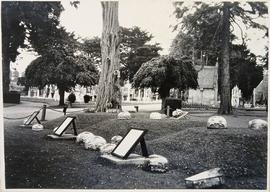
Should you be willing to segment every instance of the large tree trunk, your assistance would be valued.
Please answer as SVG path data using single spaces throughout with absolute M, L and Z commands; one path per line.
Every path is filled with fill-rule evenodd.
M 161 110 L 164 111 L 165 109 L 165 102 L 166 98 L 170 95 L 170 89 L 169 87 L 161 86 L 158 90 L 158 92 L 160 96 L 162 101 L 161 106 Z
M 119 70 L 120 66 L 119 49 L 120 42 L 119 37 L 119 33 L 118 10 L 118 2 L 112 1 L 106 1 L 101 3 L 103 11 L 103 29 L 101 43 L 102 65 L 102 69 L 99 81 L 99 87 L 96 107 L 96 111 L 106 111 L 107 108 L 117 108 L 121 109 L 121 99 L 120 78 L 120 74 Z
M 223 6 L 223 27 L 222 42 L 221 61 L 219 66 L 220 78 L 220 84 L 221 88 L 220 93 L 220 107 L 218 111 L 219 114 L 230 114 L 232 113 L 230 88 L 230 82 L 229 61 L 229 51 L 230 31 L 230 20 L 229 22 L 230 14 L 230 7 L 228 2 L 225 2 Z
M 64 103 L 65 91 L 62 87 L 58 87 L 59 91 L 59 95 L 60 97 L 59 102 L 59 106 L 64 106 L 65 102 Z
M 3 69 L 2 73 L 3 77 L 2 75 L 3 85 L 2 83 L 3 87 L 3 93 L 4 95 L 9 93 L 10 76 L 10 60 L 8 59 L 6 54 L 4 53 L 3 52 L 2 61 L 2 71 Z
M 10 58 L 8 53 L 9 49 L 9 41 L 10 43 L 9 34 L 9 28 L 7 16 L 7 9 L 4 9 L 2 5 L 1 12 L 2 10 L 2 16 L 1 20 L 2 24 L 2 31 L 1 37 L 2 35 L 2 69 L 2 78 L 3 94 L 5 95 L 9 93 L 10 75 Z

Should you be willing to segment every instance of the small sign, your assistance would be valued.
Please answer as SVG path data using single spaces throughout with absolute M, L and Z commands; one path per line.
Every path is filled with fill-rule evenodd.
M 24 124 L 25 125 L 30 125 L 35 118 L 39 124 L 41 124 L 38 118 L 37 117 L 38 113 L 39 115 L 39 111 L 36 111 L 29 116 L 31 117 L 28 117 L 28 118 Z
M 141 129 L 134 129 L 132 128 L 119 143 L 112 152 L 111 154 L 118 157 L 125 159 L 126 159 L 135 148 L 139 141 L 142 149 L 142 154 L 144 157 L 148 157 L 148 154 L 144 138 L 145 133 L 146 135 L 147 130 Z
M 77 132 L 75 122 L 75 118 L 77 117 L 66 117 L 66 119 L 62 122 L 60 126 L 54 130 L 54 134 L 58 136 L 62 136 L 63 134 L 67 129 L 71 123 L 73 124 L 74 134 L 75 135 L 77 135 Z

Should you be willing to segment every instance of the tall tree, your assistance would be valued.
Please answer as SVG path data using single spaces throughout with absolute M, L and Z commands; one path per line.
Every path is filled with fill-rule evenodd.
M 231 51 L 230 66 L 230 74 L 231 88 L 232 88 L 236 85 L 239 87 L 242 93 L 242 97 L 248 102 L 251 98 L 253 94 L 253 89 L 257 87 L 259 83 L 263 80 L 263 65 L 258 65 L 257 62 L 256 56 L 247 49 L 246 45 L 233 45 L 229 47 Z
M 2 35 L 2 60 L 3 72 L 2 70 L 3 78 L 3 93 L 6 94 L 9 92 L 9 85 L 10 81 L 9 77 L 10 69 L 10 62 L 16 60 L 18 53 L 19 55 L 18 49 L 19 47 L 24 48 L 27 46 L 26 41 L 38 44 L 33 48 L 38 48 L 38 45 L 42 46 L 43 42 L 41 42 L 41 39 L 36 38 L 37 34 L 46 36 L 51 34 L 51 29 L 56 27 L 59 23 L 59 17 L 61 12 L 63 8 L 60 2 L 34 2 L 12 1 L 1 1 Z
M 218 112 L 218 113 L 223 114 L 229 114 L 232 112 L 231 99 L 230 79 L 229 60 L 229 54 L 230 34 L 230 3 L 226 2 L 225 1 L 223 6 L 222 25 L 222 35 L 221 42 L 223 46 L 221 48 L 221 59 L 219 65 L 220 86 L 220 106 Z
M 152 45 L 145 44 L 145 45 L 138 47 L 129 52 L 128 55 L 127 59 L 126 59 L 121 68 L 121 74 L 122 80 L 128 80 L 131 82 L 133 82 L 133 78 L 137 71 L 138 71 L 142 64 L 146 62 L 151 60 L 153 58 L 158 57 L 160 56 L 158 52 L 159 51 L 162 49 L 159 45 L 156 44 Z
M 138 70 L 142 64 L 150 60 L 155 57 L 159 57 L 159 51 L 162 50 L 158 43 L 154 44 L 149 44 L 149 42 L 153 39 L 153 35 L 146 31 L 136 26 L 135 26 L 131 28 L 120 27 L 120 38 L 121 42 L 120 47 L 120 62 L 121 80 L 128 80 L 131 82 L 133 81 L 133 77 L 134 75 Z
M 153 37 L 152 35 L 136 26 L 131 28 L 120 27 L 120 63 L 121 81 L 128 80 L 132 81 L 134 75 L 143 63 L 148 61 L 155 57 L 159 57 L 159 51 L 163 49 L 157 44 L 149 44 L 149 42 Z M 97 37 L 90 39 L 84 39 L 82 44 L 84 52 L 90 57 L 94 60 L 99 67 L 101 66 L 101 56 L 100 39 Z
M 95 37 L 90 39 L 86 38 L 82 40 L 84 41 L 81 43 L 81 49 L 86 56 L 87 57 L 93 61 L 97 68 L 100 68 L 101 66 L 101 46 L 100 44 L 101 42 L 99 37 Z
M 93 63 L 91 58 L 85 57 L 86 56 L 78 53 L 82 52 L 80 44 L 74 39 L 74 35 L 66 32 L 64 28 L 60 28 L 54 31 L 54 36 L 50 36 L 46 44 L 44 44 L 44 49 L 41 49 L 42 55 L 31 63 L 27 68 L 25 73 L 26 81 L 27 85 L 39 87 L 40 89 L 47 85 L 52 84 L 56 84 L 58 88 L 60 98 L 59 105 L 64 105 L 64 95 L 65 91 L 70 91 L 77 84 L 85 86 L 89 86 L 97 84 L 98 75 L 98 71 Z
M 186 62 L 182 60 L 174 58 L 170 56 L 162 56 L 158 58 L 154 58 L 147 62 L 143 64 L 134 76 L 134 80 L 133 85 L 137 88 L 151 88 L 153 92 L 158 91 L 159 94 L 162 100 L 162 109 L 164 108 L 165 102 L 165 98 L 169 96 L 170 89 L 175 88 L 181 91 L 191 88 L 195 89 L 198 85 L 197 78 L 197 73 L 193 66 L 191 62 Z
M 119 48 L 120 44 L 119 33 L 118 10 L 118 2 L 114 1 L 104 1 L 100 3 L 102 4 L 103 28 L 101 42 L 102 67 L 98 87 L 98 94 L 96 106 L 96 111 L 106 111 L 107 108 L 121 108 L 121 101 L 120 78 L 120 57 Z
M 200 2 L 195 2 L 193 8 L 193 13 L 188 13 L 189 9 L 182 3 L 176 3 L 176 17 L 182 20 L 179 26 L 181 26 L 181 29 L 187 33 L 196 31 L 199 35 L 199 37 L 203 37 L 205 32 L 207 33 L 208 27 L 216 22 L 209 22 L 209 18 L 215 18 L 219 20 L 215 26 L 216 29 L 214 33 L 212 38 L 208 38 L 208 43 L 204 43 L 205 46 L 211 46 L 213 41 L 211 39 L 215 40 L 217 47 L 220 52 L 218 52 L 219 70 L 220 96 L 221 100 L 221 104 L 219 109 L 219 113 L 224 114 L 228 114 L 232 113 L 231 108 L 230 90 L 229 55 L 230 51 L 229 50 L 230 40 L 231 42 L 233 37 L 232 33 L 234 23 L 243 32 L 240 26 L 236 21 L 240 20 L 247 26 L 262 29 L 266 29 L 266 27 L 254 21 L 252 15 L 262 16 L 268 14 L 268 8 L 264 2 L 249 2 L 242 4 L 239 2 L 226 2 L 207 4 Z M 203 22 L 207 25 L 202 26 Z

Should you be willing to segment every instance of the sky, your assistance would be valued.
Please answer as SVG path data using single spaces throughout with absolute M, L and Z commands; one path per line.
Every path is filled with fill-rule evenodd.
M 150 43 L 159 43 L 163 49 L 160 53 L 163 54 L 168 54 L 171 43 L 177 32 L 173 32 L 172 26 L 174 26 L 177 22 L 173 14 L 174 8 L 171 0 L 119 0 L 119 22 L 120 26 L 127 27 L 137 26 L 153 35 L 154 37 Z M 61 25 L 65 27 L 69 32 L 73 32 L 78 36 L 85 38 L 91 38 L 95 36 L 101 36 L 102 28 L 102 8 L 99 0 L 82 0 L 77 9 L 71 6 L 70 5 L 69 1 L 61 1 L 65 9 L 61 14 L 60 21 Z M 256 54 L 264 54 L 264 48 L 267 43 L 265 39 L 260 38 L 264 33 L 255 29 L 251 29 L 247 31 L 250 39 L 247 46 Z M 31 61 L 36 58 L 36 54 L 29 52 L 22 51 L 17 60 L 12 66 L 17 68 L 17 69 L 21 74 Z M 238 27 L 235 27 L 236 34 L 240 34 Z

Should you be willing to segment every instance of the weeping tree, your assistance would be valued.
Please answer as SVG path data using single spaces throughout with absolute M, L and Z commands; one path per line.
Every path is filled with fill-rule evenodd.
M 248 2 L 244 3 L 236 2 L 222 2 L 206 4 L 201 2 L 194 2 L 193 6 L 187 6 L 182 2 L 175 2 L 175 9 L 176 17 L 180 20 L 179 24 L 175 26 L 176 31 L 180 26 L 180 30 L 188 34 L 194 34 L 199 37 L 198 42 L 202 42 L 202 47 L 207 51 L 216 52 L 219 63 L 219 84 L 220 102 L 219 114 L 228 114 L 232 113 L 230 89 L 230 45 L 233 40 L 235 27 L 239 28 L 242 35 L 243 45 L 244 43 L 244 32 L 240 25 L 239 21 L 243 23 L 246 27 L 250 27 L 267 30 L 267 27 L 260 24 L 254 20 L 258 17 L 262 17 L 268 14 L 268 8 L 265 2 Z M 204 34 L 208 34 L 209 29 L 214 32 L 210 36 Z
M 121 109 L 121 100 L 120 77 L 120 54 L 119 50 L 120 44 L 119 33 L 118 10 L 118 2 L 114 1 L 105 1 L 101 2 L 102 8 L 103 28 L 101 42 L 101 48 L 102 64 L 100 77 L 98 87 L 98 94 L 96 106 L 96 111 L 106 111 L 107 108 L 117 108 Z
M 165 98 L 168 97 L 172 88 L 178 89 L 181 91 L 186 90 L 190 88 L 195 89 L 198 87 L 197 77 L 197 73 L 193 66 L 191 62 L 184 61 L 170 56 L 163 56 L 154 58 L 147 62 L 143 64 L 134 76 L 133 82 L 133 86 L 137 88 L 150 88 L 154 92 L 158 92 L 162 100 L 162 109 L 164 108 L 165 102 Z

